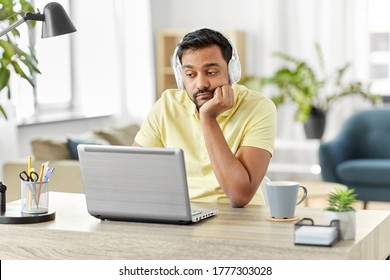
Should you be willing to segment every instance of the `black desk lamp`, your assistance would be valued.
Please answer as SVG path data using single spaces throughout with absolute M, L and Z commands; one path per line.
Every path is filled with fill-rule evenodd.
M 41 14 L 38 9 L 38 13 L 26 13 L 23 18 L 13 24 L 0 32 L 0 37 L 4 35 L 15 28 L 28 20 L 42 21 L 42 33 L 41 37 L 46 38 L 65 34 L 75 32 L 76 30 L 69 17 L 64 9 L 60 4 L 55 2 L 50 2 L 44 7 L 43 14 Z
M 26 13 L 21 19 L 0 32 L 0 37 L 1 37 L 28 20 L 42 21 L 42 33 L 41 37 L 44 38 L 52 37 L 74 32 L 76 31 L 76 29 L 69 18 L 63 7 L 59 4 L 55 2 L 51 2 L 45 6 L 42 15 L 38 9 L 38 13 Z M 6 210 L 6 186 L 0 182 L 0 224 L 14 224 L 35 223 L 48 221 L 55 219 L 55 211 L 51 210 L 47 213 L 32 215 L 25 215 L 21 212 L 19 207 L 14 207 L 10 209 Z

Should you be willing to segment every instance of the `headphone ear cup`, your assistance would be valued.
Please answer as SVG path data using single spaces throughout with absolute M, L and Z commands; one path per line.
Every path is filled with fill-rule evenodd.
M 229 79 L 231 83 L 237 83 L 241 78 L 241 64 L 239 60 L 234 57 L 230 59 L 228 66 Z
M 182 68 L 180 64 L 177 64 L 174 71 L 176 81 L 178 88 L 178 89 L 183 90 L 184 90 L 185 86 L 184 88 L 184 83 L 182 75 Z
M 177 56 L 178 47 L 177 46 L 172 57 L 171 62 L 175 78 L 178 88 L 178 89 L 183 90 L 185 89 L 182 75 L 182 67 L 180 62 Z

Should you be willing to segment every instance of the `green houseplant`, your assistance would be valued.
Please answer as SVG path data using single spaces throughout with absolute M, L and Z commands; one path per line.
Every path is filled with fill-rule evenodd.
M 240 82 L 255 89 L 262 90 L 267 86 L 272 86 L 276 93 L 271 96 L 276 106 L 283 105 L 288 99 L 296 104 L 295 120 L 306 124 L 311 116 L 321 118 L 325 129 L 325 117 L 334 102 L 343 97 L 350 95 L 359 95 L 374 104 L 379 104 L 383 101 L 380 96 L 371 92 L 370 85 L 364 85 L 360 81 L 348 82 L 344 82 L 345 74 L 351 65 L 348 63 L 339 68 L 334 76 L 328 74 L 326 70 L 322 51 L 320 45 L 316 43 L 315 46 L 319 64 L 320 74 L 316 73 L 311 65 L 309 65 L 306 61 L 294 58 L 287 54 L 280 52 L 275 52 L 274 55 L 286 62 L 286 66 L 282 67 L 269 77 L 246 76 Z
M 40 73 L 39 69 L 36 67 L 37 61 L 31 50 L 25 51 L 20 48 L 17 41 L 20 37 L 20 34 L 16 28 L 0 38 L 0 97 L 6 94 L 9 100 L 11 97 L 11 92 L 10 81 L 11 75 L 17 74 L 18 75 L 34 86 L 34 82 L 33 77 L 34 73 Z M 33 12 L 34 10 L 33 6 L 26 0 L 0 0 L 0 22 L 6 27 L 15 23 L 18 19 L 19 11 L 28 12 Z M 4 108 L 0 102 L 0 118 L 4 117 L 6 119 L 8 118 Z M 27 24 L 32 29 L 35 25 L 34 21 L 28 21 Z
M 336 187 L 334 191 L 329 194 L 327 201 L 329 206 L 324 209 L 328 211 L 341 212 L 355 211 L 355 209 L 353 205 L 357 202 L 355 190 L 353 188 L 349 189 L 345 189 L 340 187 Z
M 329 194 L 327 199 L 328 205 L 325 209 L 325 214 L 326 218 L 329 223 L 333 220 L 340 220 L 340 229 L 341 239 L 355 239 L 356 223 L 356 213 L 354 205 L 357 202 L 355 190 L 352 188 L 348 188 L 339 186 L 335 188 L 335 190 Z

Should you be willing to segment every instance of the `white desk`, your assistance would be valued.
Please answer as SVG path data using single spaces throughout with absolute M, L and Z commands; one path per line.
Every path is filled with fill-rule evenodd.
M 186 226 L 162 224 L 101 221 L 89 215 L 86 209 L 84 194 L 55 193 L 50 192 L 50 207 L 56 211 L 56 220 L 42 223 L 16 225 L 15 224 L 0 224 L 0 259 L 164 259 L 329 259 L 384 259 L 390 255 L 390 211 L 357 211 L 357 231 L 356 240 L 339 242 L 333 247 L 295 246 L 293 240 L 294 222 L 283 223 L 271 222 L 265 219 L 269 214 L 267 207 L 232 208 L 228 205 L 209 205 L 218 207 L 220 212 L 217 216 L 200 223 Z M 296 214 L 300 217 L 313 218 L 317 225 L 322 218 L 321 209 L 305 208 L 298 208 Z M 7 205 L 7 207 L 19 207 L 20 200 Z

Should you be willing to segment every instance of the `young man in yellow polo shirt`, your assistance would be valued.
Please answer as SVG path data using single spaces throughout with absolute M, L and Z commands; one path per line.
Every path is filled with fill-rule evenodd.
M 174 53 L 172 61 L 179 89 L 167 89 L 155 104 L 135 138 L 134 146 L 177 147 L 184 151 L 190 197 L 191 201 L 216 202 L 229 202 L 234 207 L 242 207 L 250 203 L 262 204 L 263 200 L 258 188 L 266 173 L 273 151 L 276 126 L 276 108 L 272 101 L 261 94 L 236 83 L 240 78 L 241 68 L 237 52 L 231 41 L 219 32 L 208 29 L 201 29 L 185 35 Z

